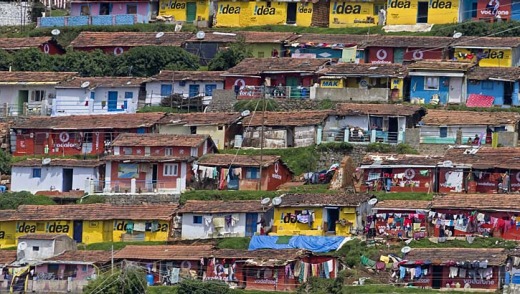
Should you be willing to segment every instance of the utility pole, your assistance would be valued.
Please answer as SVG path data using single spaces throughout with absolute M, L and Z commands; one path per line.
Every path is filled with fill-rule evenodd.
M 264 137 L 264 130 L 265 120 L 266 102 L 265 98 L 266 94 L 266 88 L 264 84 L 263 89 L 263 91 L 261 100 L 263 109 L 262 110 L 261 130 L 260 137 L 260 158 L 259 177 L 260 177 L 259 181 L 258 190 L 261 191 L 262 189 L 262 182 L 263 162 L 263 157 Z
M 114 247 L 112 243 L 111 250 L 111 273 L 113 276 L 114 270 Z

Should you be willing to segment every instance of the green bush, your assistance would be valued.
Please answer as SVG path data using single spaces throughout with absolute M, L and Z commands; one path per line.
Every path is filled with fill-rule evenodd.
M 117 294 L 121 293 L 134 294 L 139 294 L 146 293 L 147 285 L 145 277 L 145 273 L 143 269 L 137 266 L 128 265 L 122 270 L 118 270 L 113 273 L 109 272 L 103 274 L 93 280 L 83 289 L 83 293 L 88 294 L 95 294 L 99 293 L 108 294 Z
M 52 205 L 57 204 L 53 200 L 46 196 L 38 195 L 34 195 L 29 192 L 25 191 L 19 192 L 8 192 L 1 194 L 0 199 L 0 210 L 17 209 L 19 205 Z
M 338 152 L 348 152 L 352 151 L 353 147 L 353 145 L 347 142 L 329 142 L 331 143 L 326 143 L 318 144 L 316 148 L 318 152 L 325 152 L 329 151 Z
M 216 247 L 219 249 L 240 249 L 247 250 L 249 247 L 250 238 L 248 237 L 232 237 L 228 238 L 223 238 L 218 240 Z
M 105 196 L 101 195 L 87 195 L 87 196 L 77 201 L 78 204 L 90 204 L 101 203 L 105 203 L 106 201 L 106 200 Z
M 179 284 L 177 294 L 209 294 L 207 293 L 215 294 L 228 294 L 232 292 L 232 291 L 226 283 L 218 281 L 214 281 L 202 282 L 198 280 L 184 280 Z
M 386 153 L 410 154 L 419 154 L 419 152 L 409 145 L 407 144 L 402 143 L 395 145 L 383 143 L 371 143 L 367 145 L 367 152 Z

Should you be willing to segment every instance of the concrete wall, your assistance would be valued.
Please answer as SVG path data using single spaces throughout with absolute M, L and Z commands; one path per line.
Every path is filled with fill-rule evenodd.
M 35 194 L 37 191 L 50 190 L 52 186 L 54 190 L 62 191 L 63 183 L 63 167 L 47 166 L 41 166 L 41 178 L 33 178 L 33 167 L 20 167 L 12 166 L 11 185 L 11 189 L 13 192 L 20 191 L 28 191 Z M 96 168 L 75 167 L 73 170 L 73 179 L 72 186 L 73 190 L 85 190 L 88 177 L 89 179 L 98 180 L 98 173 Z M 40 167 L 34 167 L 35 168 L 40 168 Z
M 216 85 L 216 89 L 224 89 L 224 82 L 220 81 L 211 82 L 191 81 L 187 81 L 182 85 L 178 82 L 174 82 L 172 89 L 173 93 L 180 94 L 185 97 L 189 97 L 189 89 L 190 85 L 199 85 L 199 94 L 205 94 L 205 89 L 206 85 Z M 152 82 L 146 83 L 146 94 L 147 92 L 145 103 L 153 105 L 159 105 L 163 97 L 161 94 L 161 85 L 172 85 L 172 82 Z M 213 97 L 205 95 L 205 98 L 208 98 L 209 101 Z M 172 76 L 172 80 L 174 80 L 175 76 Z
M 54 240 L 30 240 L 20 239 L 19 242 L 23 241 L 27 243 L 27 247 L 22 253 L 18 249 L 18 255 L 19 259 L 32 260 L 40 260 L 52 257 L 55 255 L 56 251 L 55 252 Z
M 34 106 L 43 106 L 47 105 L 49 94 L 54 97 L 56 91 L 53 85 L 8 85 L 4 86 L 0 86 L 0 103 L 2 108 L 6 102 L 11 106 L 11 111 L 10 115 L 21 115 L 21 107 L 24 105 L 20 103 L 19 98 L 19 90 L 28 90 L 28 97 L 29 105 Z M 45 91 L 44 100 L 39 102 L 32 101 L 32 92 L 37 91 Z
M 329 99 L 335 101 L 342 101 L 371 102 L 384 102 L 388 101 L 390 90 L 385 88 L 374 88 L 370 89 L 356 88 L 316 88 L 315 97 L 317 99 Z M 311 98 L 313 98 L 312 95 L 311 93 Z M 312 94 L 312 88 L 311 91 Z
M 200 239 L 213 238 L 218 237 L 217 231 L 215 230 L 212 221 L 209 226 L 205 224 L 204 217 L 224 217 L 225 215 L 229 215 L 232 213 L 224 214 L 198 214 L 186 213 L 182 215 L 182 239 Z M 246 230 L 246 213 L 233 213 L 233 215 L 239 219 L 234 227 L 230 227 L 226 225 L 220 232 L 222 234 L 230 233 L 230 236 L 244 237 Z M 193 224 L 193 216 L 202 216 L 203 219 L 202 224 Z M 260 221 L 260 214 L 258 214 L 258 218 L 257 222 Z
M 82 293 L 84 287 L 88 284 L 89 281 L 83 280 L 70 280 L 72 281 L 64 280 L 29 280 L 27 290 L 28 292 L 45 293 L 62 293 L 66 292 L 71 293 Z
M 31 5 L 27 2 L 22 2 L 22 7 L 16 2 L 0 2 L 0 26 L 18 26 L 21 24 L 30 24 L 31 22 L 28 13 L 27 13 Z M 25 15 L 25 17 L 21 16 Z

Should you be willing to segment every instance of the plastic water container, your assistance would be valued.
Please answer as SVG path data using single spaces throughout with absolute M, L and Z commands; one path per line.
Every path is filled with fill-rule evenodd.
M 241 135 L 235 135 L 234 142 L 234 147 L 237 148 L 241 148 L 243 140 L 243 136 Z
M 154 278 L 153 274 L 147 274 L 146 277 L 146 279 L 148 286 L 153 286 L 154 284 Z

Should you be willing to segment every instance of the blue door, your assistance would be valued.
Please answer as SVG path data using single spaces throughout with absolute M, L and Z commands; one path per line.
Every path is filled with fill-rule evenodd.
M 108 94 L 108 102 L 107 100 L 108 111 L 117 111 L 118 93 L 117 91 L 109 91 Z
M 189 85 L 189 97 L 194 97 L 199 95 L 199 89 L 200 89 L 199 85 Z
M 83 228 L 82 230 L 83 225 L 83 221 L 79 220 L 74 220 L 73 223 L 73 239 L 78 243 L 82 243 L 82 234 Z
M 207 84 L 209 85 L 205 85 L 205 96 L 212 96 L 212 93 L 214 89 L 216 89 L 217 86 L 213 84 Z
M 257 226 L 258 214 L 256 213 L 246 213 L 246 230 L 245 235 L 246 237 L 250 237 L 254 235 L 255 234 L 257 230 Z
M 166 96 L 170 96 L 172 93 L 172 89 L 173 89 L 171 84 L 162 84 L 161 87 L 161 96 L 166 97 Z

